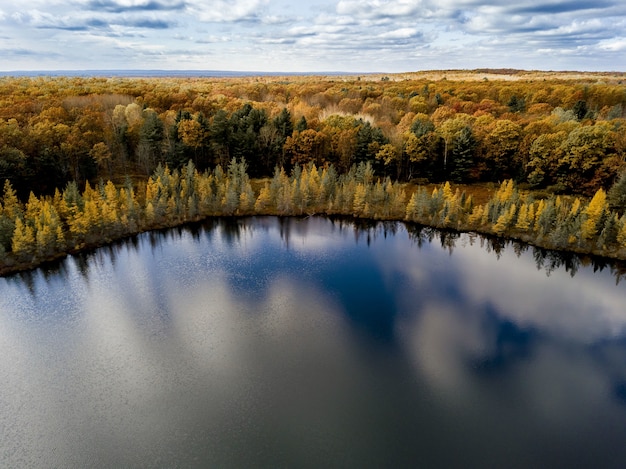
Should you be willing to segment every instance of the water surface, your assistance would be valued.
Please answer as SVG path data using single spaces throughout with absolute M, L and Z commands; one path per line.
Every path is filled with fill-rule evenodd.
M 366 227 L 320 218 L 304 219 L 255 218 L 209 222 L 201 226 L 144 235 L 86 255 L 71 257 L 55 267 L 0 279 L 0 467 L 623 467 L 626 452 L 626 286 L 616 282 L 617 266 L 598 264 L 510 244 L 499 244 L 471 235 L 453 236 L 394 223 Z

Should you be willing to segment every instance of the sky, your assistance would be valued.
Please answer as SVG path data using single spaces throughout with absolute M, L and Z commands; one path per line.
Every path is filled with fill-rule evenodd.
M 406 72 L 424 70 L 493 68 L 510 68 L 536 70 L 626 71 L 626 0 L 257 0 L 0 0 L 0 71 L 57 70 L 215 70 L 277 72 Z

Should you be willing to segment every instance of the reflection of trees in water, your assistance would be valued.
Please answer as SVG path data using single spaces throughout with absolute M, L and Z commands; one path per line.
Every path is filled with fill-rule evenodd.
M 338 231 L 352 230 L 356 244 L 364 240 L 368 246 L 379 237 L 396 236 L 400 226 L 404 226 L 412 243 L 419 248 L 438 241 L 441 247 L 452 254 L 459 240 L 474 246 L 477 240 L 485 250 L 500 259 L 506 248 L 511 247 L 518 258 L 530 249 L 538 270 L 544 270 L 549 277 L 557 269 L 564 269 L 573 277 L 581 267 L 591 266 L 596 273 L 608 269 L 615 278 L 617 283 L 626 276 L 626 262 L 588 255 L 581 255 L 569 252 L 549 250 L 529 245 L 523 242 L 474 233 L 464 233 L 416 224 L 393 221 L 379 221 L 339 216 L 326 218 Z M 105 246 L 71 255 L 78 273 L 88 280 L 90 268 L 108 261 L 115 265 L 121 249 L 138 252 L 142 244 L 141 239 L 145 237 L 153 252 L 161 248 L 164 242 L 177 240 L 190 235 L 195 241 L 199 241 L 204 237 L 210 240 L 214 233 L 219 232 L 223 240 L 230 246 L 237 244 L 245 233 L 261 229 L 266 231 L 275 226 L 277 220 L 280 237 L 288 248 L 292 233 L 296 232 L 300 235 L 306 235 L 308 230 L 308 218 L 280 217 L 211 217 L 201 222 L 193 223 L 173 228 L 151 231 L 124 239 Z M 34 276 L 42 275 L 45 281 L 60 276 L 65 279 L 69 276 L 68 257 L 43 264 L 39 269 L 16 273 L 13 277 L 21 280 L 30 290 L 34 289 Z
M 437 238 L 441 246 L 451 254 L 456 246 L 456 242 L 461 238 L 461 233 L 455 231 L 438 229 L 422 225 L 407 223 L 405 225 L 410 240 L 420 248 L 427 244 L 432 244 Z
M 592 266 L 595 273 L 608 269 L 615 278 L 617 283 L 626 276 L 626 262 L 610 259 L 587 255 L 580 255 L 572 252 L 549 250 L 537 247 L 515 240 L 511 240 L 474 233 L 466 233 L 465 238 L 472 246 L 478 238 L 480 244 L 487 252 L 495 254 L 496 258 L 500 259 L 504 250 L 510 247 L 518 258 L 530 249 L 538 270 L 544 270 L 547 276 L 559 269 L 563 269 L 573 277 L 581 267 Z M 435 239 L 439 239 L 442 247 L 452 254 L 458 240 L 462 238 L 462 233 L 452 231 L 440 230 L 435 228 L 409 223 L 405 224 L 408 233 L 409 239 L 419 248 L 432 243 Z

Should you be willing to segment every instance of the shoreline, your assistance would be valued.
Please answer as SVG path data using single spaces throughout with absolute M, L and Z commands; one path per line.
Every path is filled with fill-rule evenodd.
M 31 272 L 46 266 L 62 262 L 69 256 L 87 253 L 110 246 L 145 233 L 163 231 L 203 223 L 211 219 L 239 219 L 255 217 L 304 218 L 315 216 L 331 219 L 343 219 L 356 222 L 362 222 L 375 224 L 381 222 L 393 222 L 402 223 L 406 226 L 412 225 L 435 230 L 441 232 L 449 232 L 459 234 L 475 234 L 491 239 L 500 240 L 506 243 L 513 242 L 518 242 L 531 247 L 564 255 L 573 255 L 583 258 L 617 264 L 626 263 L 626 258 L 617 251 L 608 252 L 600 249 L 588 250 L 574 246 L 570 248 L 555 247 L 537 240 L 532 237 L 514 233 L 503 236 L 484 230 L 460 227 L 437 226 L 416 221 L 391 217 L 381 217 L 375 218 L 358 216 L 353 214 L 331 213 L 283 214 L 271 213 L 246 213 L 231 216 L 225 215 L 208 216 L 175 224 L 151 227 L 98 242 L 87 243 L 69 250 L 41 258 L 34 257 L 32 261 L 17 261 L 0 265 L 0 278 L 5 278 L 22 273 Z

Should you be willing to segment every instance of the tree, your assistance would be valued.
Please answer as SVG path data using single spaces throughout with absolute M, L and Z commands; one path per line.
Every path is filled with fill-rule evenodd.
M 606 192 L 602 189 L 598 189 L 598 190 L 588 205 L 584 212 L 585 218 L 581 228 L 582 239 L 589 240 L 596 236 L 600 227 L 599 224 L 604 214 L 608 209 L 608 205 L 606 201 Z
M 526 103 L 524 98 L 523 97 L 519 97 L 516 95 L 512 95 L 509 101 L 508 102 L 508 106 L 512 113 L 518 113 L 524 111 L 526 107 Z
M 15 219 L 15 228 L 12 240 L 12 251 L 18 259 L 25 259 L 30 255 L 34 254 L 35 242 L 34 229 L 28 225 L 24 224 L 20 218 Z
M 92 148 L 89 153 L 89 155 L 96 163 L 101 170 L 106 170 L 110 177 L 111 174 L 111 164 L 112 154 L 107 144 L 103 142 L 97 142 Z
M 626 209 L 626 170 L 619 177 L 613 185 L 609 190 L 607 194 L 607 200 L 611 209 L 623 213 Z
M 162 156 L 162 149 L 161 145 L 163 140 L 164 132 L 164 125 L 154 110 L 146 110 L 144 113 L 145 117 L 141 124 L 139 132 L 139 142 L 137 150 L 137 160 L 140 167 L 145 174 L 149 174 L 153 171 L 157 164 L 161 162 Z
M 573 112 L 577 120 L 581 120 L 585 118 L 588 112 L 588 108 L 587 103 L 585 100 L 578 100 L 574 105 L 572 109 Z
M 217 157 L 218 164 L 226 166 L 231 156 L 231 151 L 232 129 L 226 110 L 220 109 L 213 118 L 210 131 L 215 154 Z
M 474 164 L 474 150 L 476 146 L 476 142 L 470 127 L 466 126 L 456 135 L 452 143 L 452 153 L 451 170 L 450 175 L 453 181 L 458 182 L 458 183 L 467 181 L 470 171 Z
M 555 133 L 543 134 L 536 138 L 532 144 L 529 151 L 529 160 L 526 167 L 526 172 L 528 175 L 528 182 L 534 186 L 542 186 L 552 184 L 556 181 L 557 175 L 557 171 L 559 167 L 562 155 L 562 143 L 568 137 L 565 131 L 560 131 Z
M 604 159 L 614 153 L 614 144 L 611 133 L 606 125 L 597 124 L 590 126 L 578 126 L 571 131 L 561 146 L 562 156 L 559 162 L 558 181 L 567 189 L 573 192 L 579 192 L 591 194 L 597 190 L 602 181 L 594 177 L 596 173 L 600 168 Z
M 448 158 L 450 149 L 455 138 L 467 127 L 471 125 L 472 119 L 470 115 L 460 114 L 446 120 L 438 126 L 437 131 L 440 134 L 444 141 L 443 169 L 444 177 L 448 177 L 450 171 Z
M 514 177 L 521 167 L 521 162 L 519 158 L 519 147 L 521 139 L 521 128 L 518 124 L 507 119 L 498 119 L 493 123 L 492 130 L 489 132 L 484 141 L 484 147 L 485 151 L 484 156 L 488 167 L 491 168 L 490 175 L 492 180 L 499 180 Z
M 308 129 L 303 131 L 294 131 L 293 135 L 287 138 L 285 143 L 284 150 L 286 155 L 290 160 L 291 164 L 306 164 L 311 161 L 319 165 L 323 164 L 325 151 L 327 140 L 324 134 L 313 129 Z

